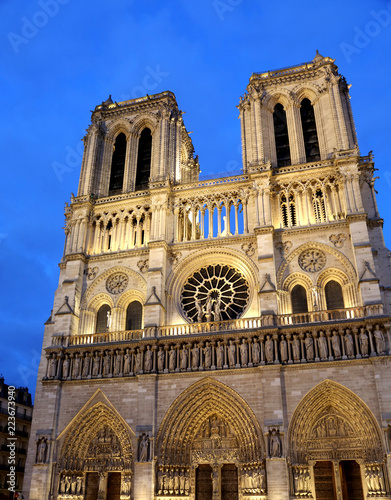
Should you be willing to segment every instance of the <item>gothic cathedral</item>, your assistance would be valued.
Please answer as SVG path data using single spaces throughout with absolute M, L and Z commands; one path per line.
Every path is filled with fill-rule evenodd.
M 95 107 L 86 136 L 78 192 L 65 207 L 66 238 L 52 314 L 46 323 L 27 466 L 25 499 L 37 500 L 356 500 L 389 498 L 391 474 L 391 278 L 390 251 L 385 247 L 374 187 L 373 155 L 360 155 L 347 85 L 333 60 L 318 53 L 311 62 L 279 70 L 253 74 L 238 106 L 241 122 L 243 174 L 199 182 L 199 163 L 174 95 L 170 91 L 118 103 L 110 99 Z

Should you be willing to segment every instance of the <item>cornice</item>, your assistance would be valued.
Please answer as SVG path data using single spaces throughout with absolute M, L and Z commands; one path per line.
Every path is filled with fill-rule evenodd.
M 274 230 L 275 234 L 287 235 L 294 235 L 300 233 L 320 232 L 327 231 L 335 229 L 339 230 L 339 229 L 344 227 L 348 228 L 348 223 L 345 219 L 340 221 L 326 222 L 318 225 L 308 226 L 303 226 L 291 228 L 277 228 Z
M 170 249 L 175 251 L 180 250 L 192 250 L 196 249 L 200 247 L 203 249 L 210 247 L 220 247 L 225 248 L 229 244 L 238 244 L 250 241 L 256 241 L 255 235 L 251 234 L 246 235 L 234 235 L 226 237 L 222 237 L 210 239 L 195 240 L 193 241 L 173 243 L 169 245 Z
M 114 252 L 109 254 L 91 255 L 88 256 L 88 262 L 92 263 L 97 262 L 110 260 L 114 260 L 118 261 L 120 259 L 130 257 L 134 257 L 142 255 L 149 255 L 149 246 L 141 249 L 129 249 L 124 251 Z

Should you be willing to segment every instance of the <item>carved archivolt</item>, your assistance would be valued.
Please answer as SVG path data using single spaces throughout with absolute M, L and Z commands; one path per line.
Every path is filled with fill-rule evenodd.
M 128 470 L 132 468 L 133 457 L 130 433 L 130 429 L 120 415 L 101 400 L 84 411 L 80 412 L 66 429 L 65 439 L 62 445 L 59 460 L 59 470 L 83 470 L 105 466 L 101 459 L 104 454 L 104 448 L 110 444 L 111 450 L 106 453 L 109 459 L 115 455 L 115 463 L 108 462 L 105 467 Z M 94 459 L 99 462 L 93 464 Z
M 183 392 L 174 402 L 166 413 L 157 437 L 157 459 L 159 464 L 170 465 L 191 465 L 191 451 L 198 449 L 200 453 L 204 446 L 200 444 L 200 436 L 213 437 L 213 421 L 224 421 L 224 428 L 223 437 L 216 436 L 216 442 L 220 442 L 232 440 L 232 447 L 237 450 L 239 460 L 243 463 L 259 462 L 265 459 L 265 448 L 261 430 L 254 414 L 246 402 L 234 391 L 220 382 L 211 379 L 207 379 L 196 383 Z M 207 425 L 209 430 L 204 431 Z
M 317 286 L 322 287 L 324 287 L 328 281 L 333 280 L 337 281 L 341 286 L 345 285 L 349 283 L 349 280 L 345 273 L 338 269 L 333 268 L 329 268 L 322 272 L 319 276 L 317 280 Z
M 182 311 L 178 305 L 180 301 L 180 296 L 184 285 L 187 279 L 199 269 L 204 266 L 215 265 L 226 265 L 231 266 L 239 271 L 247 280 L 249 287 L 249 293 L 248 304 L 251 304 L 254 296 L 254 290 L 259 289 L 260 285 L 258 276 L 258 272 L 252 260 L 246 257 L 240 252 L 228 249 L 220 249 L 214 248 L 212 253 L 211 249 L 207 249 L 193 253 L 179 263 L 174 272 L 171 273 L 167 281 L 167 293 L 177 299 L 175 303 L 179 313 L 183 315 Z
M 355 459 L 363 459 L 368 462 L 383 461 L 383 453 L 381 439 L 381 432 L 373 415 L 365 403 L 354 393 L 340 384 L 326 380 L 311 390 L 303 399 L 297 407 L 290 422 L 288 433 L 290 460 L 292 464 L 306 464 L 310 460 Z
M 116 266 L 109 269 L 96 278 L 92 284 L 88 287 L 84 294 L 81 304 L 81 310 L 86 309 L 89 304 L 91 297 L 95 294 L 97 289 L 101 283 L 106 281 L 111 275 L 118 273 L 124 274 L 132 278 L 137 280 L 138 284 L 137 288 L 142 290 L 146 290 L 146 281 L 140 274 L 129 268 L 122 266 Z
M 296 272 L 289 275 L 284 281 L 282 289 L 283 290 L 291 292 L 295 285 L 299 284 L 303 286 L 308 290 L 310 290 L 313 285 L 313 283 L 309 276 L 305 275 L 306 274 Z
M 300 246 L 291 253 L 281 264 L 278 270 L 277 275 L 277 287 L 281 289 L 284 276 L 295 259 L 297 259 L 302 252 L 312 249 L 316 249 L 332 255 L 338 259 L 343 267 L 350 281 L 354 283 L 357 279 L 356 273 L 354 268 L 352 264 L 348 258 L 334 247 L 328 246 L 322 243 L 316 242 L 310 242 Z

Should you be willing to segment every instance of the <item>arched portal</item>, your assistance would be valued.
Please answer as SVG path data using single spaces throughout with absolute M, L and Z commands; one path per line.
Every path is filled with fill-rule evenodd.
M 183 392 L 174 402 L 168 410 L 159 430 L 157 438 L 157 495 L 188 495 L 190 490 L 195 492 L 195 499 L 203 498 L 197 492 L 212 488 L 235 490 L 232 479 L 236 477 L 236 489 L 246 490 L 249 481 L 255 494 L 266 493 L 265 448 L 262 433 L 255 416 L 246 402 L 234 391 L 220 382 L 209 378 L 196 383 Z M 212 477 L 212 486 L 203 483 L 203 476 L 207 482 Z M 208 474 L 209 466 L 213 476 Z
M 85 495 L 86 499 L 104 498 L 108 497 L 120 500 L 130 499 L 133 468 L 133 455 L 129 428 L 120 415 L 113 409 L 103 402 L 99 401 L 89 408 L 79 413 L 68 427 L 62 444 L 58 464 L 58 499 L 69 498 L 69 495 Z
M 340 384 L 327 380 L 315 387 L 306 395 L 297 407 L 292 417 L 288 430 L 289 454 L 294 492 L 296 497 L 313 494 L 311 484 L 315 484 L 315 490 L 329 491 L 327 499 L 334 500 L 337 491 L 354 478 L 358 491 L 363 491 L 367 476 L 375 478 L 378 490 L 372 492 L 377 495 L 386 488 L 383 469 L 383 453 L 380 429 L 372 413 L 365 403 L 354 393 Z M 348 495 L 344 500 L 351 500 Z M 358 474 L 360 483 L 357 481 Z

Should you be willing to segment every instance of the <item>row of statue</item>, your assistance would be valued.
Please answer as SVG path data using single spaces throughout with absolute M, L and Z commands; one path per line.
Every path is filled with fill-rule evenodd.
M 385 495 L 386 493 L 385 483 L 383 470 L 381 465 L 377 464 L 371 465 L 366 465 L 365 472 L 365 477 L 369 494 L 376 495 Z
M 302 498 L 308 497 L 312 497 L 311 488 L 310 486 L 311 482 L 311 475 L 308 467 L 295 466 L 292 469 L 294 488 L 295 497 Z
M 83 476 L 77 475 L 62 475 L 60 480 L 59 487 L 59 493 L 64 495 L 82 495 L 84 490 L 83 483 Z
M 189 469 L 185 467 L 163 466 L 159 466 L 157 472 L 157 493 L 161 495 L 188 495 L 190 491 L 190 474 Z
M 262 364 L 280 363 L 284 364 L 328 360 L 351 359 L 386 354 L 386 344 L 384 335 L 378 324 L 373 331 L 371 326 L 359 329 L 333 330 L 295 334 L 274 334 L 262 335 L 258 337 L 200 342 L 186 342 L 156 346 L 147 345 L 135 348 L 69 353 L 62 357 L 54 353 L 48 356 L 47 379 L 74 379 L 133 375 L 145 373 L 163 373 L 254 366 Z
M 266 472 L 264 468 L 243 467 L 242 478 L 242 486 L 244 494 L 262 494 L 266 493 Z

